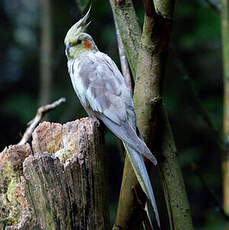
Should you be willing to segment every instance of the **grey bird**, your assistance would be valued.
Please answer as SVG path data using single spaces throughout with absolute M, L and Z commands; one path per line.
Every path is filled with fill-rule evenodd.
M 65 43 L 66 48 L 65 52 L 68 60 L 68 70 L 72 83 L 74 89 L 81 103 L 88 114 L 95 117 L 100 120 L 118 137 L 122 140 L 140 185 L 150 201 L 153 207 L 158 225 L 160 227 L 159 215 L 153 191 L 143 158 L 143 155 L 156 165 L 157 161 L 142 139 L 137 136 L 136 129 L 136 116 L 132 99 L 123 77 L 121 73 L 116 65 L 109 56 L 99 51 L 92 37 L 88 34 L 85 31 L 88 25 L 86 22 L 89 16 L 89 10 L 86 15 L 70 28 L 66 35 L 64 43 Z

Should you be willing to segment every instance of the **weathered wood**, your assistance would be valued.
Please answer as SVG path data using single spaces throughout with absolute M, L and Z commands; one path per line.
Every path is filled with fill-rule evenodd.
M 32 146 L 34 155 L 32 155 L 28 144 L 23 146 L 29 149 L 23 154 L 24 158 L 16 168 L 21 169 L 19 174 L 12 173 L 12 170 L 7 170 L 9 175 L 17 176 L 17 188 L 19 196 L 14 192 L 14 197 L 10 197 L 9 185 L 6 185 L 1 191 L 0 198 L 4 205 L 8 202 L 4 197 L 13 202 L 9 207 L 13 208 L 17 207 L 18 213 L 11 212 L 12 221 L 9 220 L 9 211 L 5 213 L 4 218 L 1 213 L 1 219 L 5 218 L 5 227 L 2 221 L 1 229 L 12 229 L 16 230 L 21 229 L 68 229 L 109 229 L 109 217 L 106 186 L 105 166 L 105 162 L 103 150 L 103 137 L 100 132 L 96 120 L 87 118 L 70 122 L 63 125 L 57 123 L 43 122 L 36 128 L 33 134 Z M 4 171 L 8 169 L 2 165 L 10 165 L 11 168 L 15 168 L 9 154 L 9 149 L 5 149 L 0 156 L 0 166 Z M 0 178 L 0 183 L 4 179 L 1 173 Z
M 19 221 L 20 217 L 24 215 L 27 209 L 27 203 L 23 194 L 21 182 L 21 177 L 23 174 L 23 161 L 32 153 L 29 144 L 22 145 L 13 145 L 6 148 L 1 152 L 0 157 L 0 230 L 5 229 L 6 226 L 12 225 L 16 225 Z

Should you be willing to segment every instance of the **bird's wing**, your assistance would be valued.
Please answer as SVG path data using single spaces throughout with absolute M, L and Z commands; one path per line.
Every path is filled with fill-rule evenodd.
M 69 65 L 69 71 L 72 81 L 75 90 L 82 103 L 85 108 L 90 108 L 94 115 L 103 121 L 108 128 L 117 136 L 132 147 L 139 153 L 144 155 L 156 165 L 156 160 L 146 145 L 137 135 L 135 129 L 135 117 L 132 99 L 127 88 L 123 77 L 114 62 L 106 55 L 100 52 L 86 54 L 76 59 L 72 65 Z
M 126 97 L 128 97 L 127 90 L 124 80 L 120 72 L 110 66 L 106 61 L 106 59 L 99 56 L 94 53 L 88 53 L 90 54 L 79 57 L 76 61 L 74 70 L 76 70 L 72 77 L 73 85 L 75 85 L 78 91 L 79 96 L 84 95 L 86 100 L 90 105 L 91 109 L 95 112 L 101 113 L 103 114 L 114 122 L 120 125 L 122 122 L 127 120 L 126 105 Z
M 119 70 L 117 66 L 111 58 L 107 55 L 101 52 L 96 52 L 96 56 L 102 59 L 109 68 L 110 69 L 111 69 L 118 81 L 118 82 L 122 82 L 120 83 L 126 87 L 122 87 L 122 94 L 125 101 L 126 110 L 127 120 L 130 122 L 131 128 L 132 126 L 135 131 L 136 127 L 136 116 L 134 108 L 133 101 L 127 86 L 125 80 L 123 76 Z

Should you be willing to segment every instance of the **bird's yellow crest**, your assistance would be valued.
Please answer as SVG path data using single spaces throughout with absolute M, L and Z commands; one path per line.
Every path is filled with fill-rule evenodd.
M 85 16 L 82 18 L 70 28 L 66 35 L 64 42 L 66 44 L 77 38 L 81 32 L 82 33 L 85 32 L 86 29 L 90 23 L 90 22 L 88 23 L 86 22 L 89 17 L 90 12 L 91 8 L 92 7 L 90 7 Z

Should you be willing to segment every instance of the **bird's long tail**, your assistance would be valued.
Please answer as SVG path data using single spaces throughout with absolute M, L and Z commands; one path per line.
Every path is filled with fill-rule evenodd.
M 160 229 L 160 221 L 157 206 L 154 195 L 153 191 L 149 177 L 144 161 L 142 155 L 137 152 L 129 145 L 123 142 L 129 158 L 131 162 L 137 178 L 143 190 L 147 196 L 151 203 L 154 211 L 156 220 L 159 227 Z

